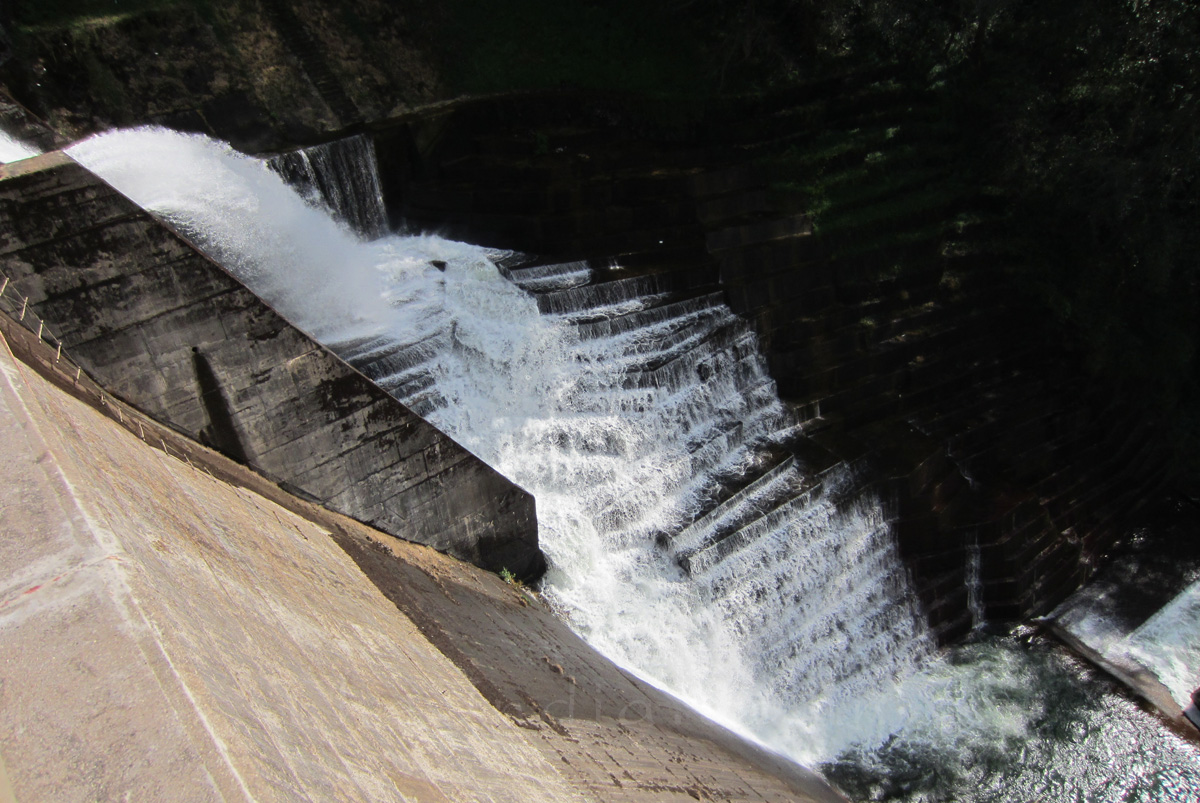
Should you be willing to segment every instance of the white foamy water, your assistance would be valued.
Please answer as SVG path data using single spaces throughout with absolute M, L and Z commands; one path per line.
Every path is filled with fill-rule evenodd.
M 40 150 L 17 139 L 7 132 L 0 130 L 0 163 L 10 163 L 41 154 Z
M 751 329 L 714 297 L 673 301 L 655 277 L 637 277 L 593 287 L 585 263 L 497 270 L 506 255 L 432 236 L 388 237 L 366 243 L 300 198 L 263 164 L 204 138 L 150 129 L 101 136 L 71 149 L 72 156 L 184 233 L 298 326 L 325 343 L 536 497 L 541 542 L 550 566 L 543 586 L 547 598 L 589 642 L 616 661 L 676 694 L 722 722 L 808 764 L 911 739 L 947 754 L 962 739 L 1000 745 L 1028 734 L 1040 711 L 1000 703 L 1026 680 L 1012 661 L 994 660 L 986 673 L 935 658 L 879 501 L 855 492 L 853 473 L 844 465 L 813 475 L 792 461 L 782 463 L 694 524 L 723 483 L 770 469 L 765 448 L 795 438 L 797 426 L 776 397 Z
M 1086 801 L 1090 803 L 1184 803 L 1196 800 L 1200 784 L 1200 753 L 1163 727 L 1161 722 L 1118 693 L 1103 679 L 1040 638 L 1024 644 L 1013 638 L 994 638 L 955 648 L 901 685 L 879 730 L 893 734 L 868 749 L 852 748 L 824 769 L 853 799 L 901 801 L 976 801 L 980 803 L 1011 803 L 1015 801 Z
M 1137 533 L 1128 551 L 1118 554 L 1112 565 L 1093 583 L 1072 595 L 1049 615 L 1056 625 L 1115 666 L 1138 676 L 1146 672 L 1158 679 L 1181 708 L 1189 707 L 1191 691 L 1200 687 L 1200 578 L 1200 567 L 1191 553 L 1179 550 L 1175 539 L 1189 537 L 1188 531 L 1171 528 L 1163 532 Z

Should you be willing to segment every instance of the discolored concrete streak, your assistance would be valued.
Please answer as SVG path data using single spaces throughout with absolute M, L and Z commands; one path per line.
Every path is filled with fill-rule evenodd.
M 0 558 L 7 569 L 0 583 L 0 751 L 10 790 L 17 801 L 120 799 L 157 800 L 554 800 L 842 800 L 820 778 L 737 739 L 655 690 L 623 674 L 574 636 L 534 598 L 485 572 L 419 545 L 408 544 L 289 495 L 252 472 L 113 401 L 91 405 L 98 391 L 6 318 L 0 360 L 0 508 L 4 516 Z

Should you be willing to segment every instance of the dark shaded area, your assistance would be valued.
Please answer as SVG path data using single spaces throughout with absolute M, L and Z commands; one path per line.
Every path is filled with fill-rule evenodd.
M 837 77 L 782 97 L 745 99 L 710 108 L 701 129 L 627 125 L 637 112 L 605 98 L 544 95 L 488 100 L 401 121 L 373 132 L 391 217 L 456 238 L 540 255 L 548 262 L 588 259 L 594 284 L 641 282 L 665 313 L 718 295 L 754 325 L 777 387 L 805 423 L 811 446 L 864 468 L 865 489 L 883 495 L 932 627 L 943 642 L 960 639 L 975 625 L 967 600 L 976 593 L 985 619 L 1003 623 L 1046 612 L 1089 577 L 1141 508 L 1172 480 L 1167 433 L 1074 361 L 1038 304 L 1015 285 L 1005 248 L 1007 199 L 975 188 L 954 169 L 959 152 L 939 92 L 913 89 L 892 67 Z M 543 313 L 570 309 L 570 293 L 538 295 Z
M 442 72 L 457 93 L 507 92 L 516 89 L 557 89 L 623 91 L 670 98 L 673 103 L 684 97 L 708 95 L 714 88 L 714 66 L 703 46 L 702 32 L 710 20 L 694 14 L 686 5 L 663 2 L 568 0 L 514 0 L 501 4 L 479 3 L 468 0 L 452 0 L 442 4 L 438 48 Z
M 1087 597 L 1080 603 L 1113 627 L 1114 631 L 1129 633 L 1135 630 L 1200 578 L 1200 539 L 1197 535 L 1196 508 L 1188 501 L 1176 499 L 1157 507 L 1146 519 L 1143 526 L 1113 552 L 1111 559 L 1096 575 L 1084 593 Z
M 318 44 L 309 34 L 289 4 L 280 0 L 263 0 L 263 5 L 274 22 L 288 48 L 300 62 L 304 71 L 337 118 L 340 127 L 345 127 L 361 120 L 361 114 L 347 95 L 333 73 Z
M 196 347 L 192 348 L 192 358 L 201 402 L 208 417 L 209 424 L 200 430 L 199 437 L 200 442 L 216 449 L 228 457 L 244 464 L 249 463 L 249 458 L 238 434 L 230 407 L 208 358 Z

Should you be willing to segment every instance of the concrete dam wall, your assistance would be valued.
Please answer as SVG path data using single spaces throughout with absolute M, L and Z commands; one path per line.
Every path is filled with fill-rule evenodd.
M 528 801 L 842 800 L 814 775 L 737 739 L 662 693 L 624 674 L 578 639 L 534 597 L 492 575 L 426 548 L 402 542 L 284 492 L 261 476 L 112 399 L 44 339 L 0 315 L 0 504 L 4 508 L 6 577 L 0 601 L 0 799 L 12 800 L 293 801 L 297 800 Z
M 120 194 L 61 154 L 51 153 L 0 171 L 0 271 L 84 370 L 113 394 L 176 429 L 264 472 L 297 492 L 391 534 L 431 546 L 492 571 L 506 570 L 528 579 L 542 572 L 545 561 L 538 549 L 534 499 L 300 332 L 214 263 Z

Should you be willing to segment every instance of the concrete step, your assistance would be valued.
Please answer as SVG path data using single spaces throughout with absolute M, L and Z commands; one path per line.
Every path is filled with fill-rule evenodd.
M 782 461 L 772 466 L 749 484 L 697 519 L 669 540 L 669 549 L 677 559 L 690 555 L 712 541 L 718 540 L 778 505 L 785 497 L 790 498 L 795 491 L 799 489 L 800 479 L 794 456 L 788 454 Z

